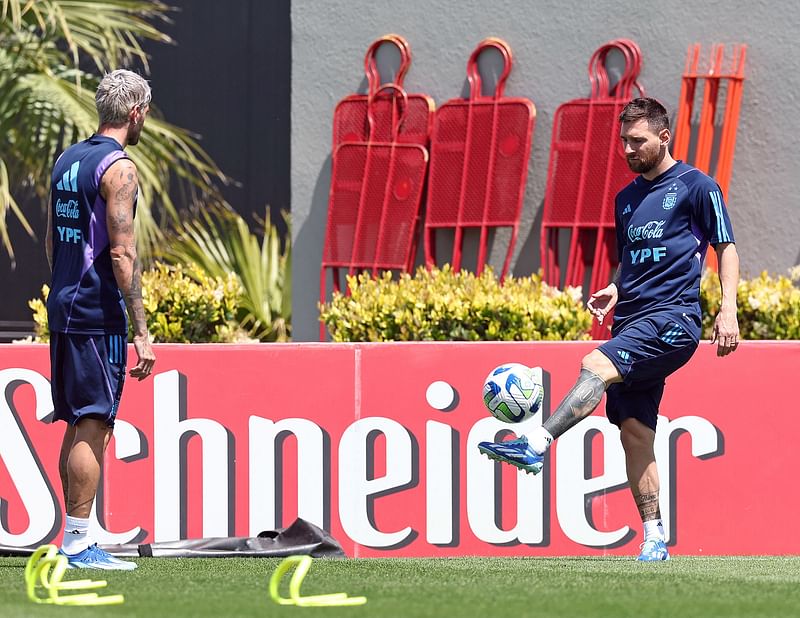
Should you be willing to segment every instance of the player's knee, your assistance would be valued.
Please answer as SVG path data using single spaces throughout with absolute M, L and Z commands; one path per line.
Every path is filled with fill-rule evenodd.
M 621 377 L 618 371 L 611 361 L 604 354 L 598 350 L 593 350 L 582 359 L 581 368 L 586 369 L 599 376 L 607 384 L 621 381 Z
M 86 417 L 80 419 L 76 424 L 76 440 L 82 440 L 91 443 L 102 443 L 110 433 L 111 429 L 107 424 L 105 420 L 97 417 Z

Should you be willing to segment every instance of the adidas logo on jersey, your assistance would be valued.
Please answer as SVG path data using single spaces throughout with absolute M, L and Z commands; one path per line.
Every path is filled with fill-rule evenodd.
M 622 215 L 628 214 L 632 212 L 631 205 L 629 204 L 627 204 L 622 213 Z
M 76 193 L 77 191 L 77 178 L 80 165 L 80 161 L 75 161 L 68 171 L 64 173 L 62 179 L 55 185 L 58 190 Z

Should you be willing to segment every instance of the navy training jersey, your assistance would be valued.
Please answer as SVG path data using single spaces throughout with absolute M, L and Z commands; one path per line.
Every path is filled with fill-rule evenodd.
M 663 174 L 650 181 L 639 176 L 616 196 L 615 216 L 618 255 L 620 266 L 619 297 L 614 316 L 614 333 L 633 320 L 655 310 L 673 310 L 685 317 L 687 327 L 699 340 L 701 318 L 699 292 L 702 263 L 709 244 L 734 242 L 732 228 L 720 188 L 714 180 L 694 167 L 679 161 Z
M 86 334 L 127 334 L 127 319 L 124 300 L 116 282 L 111 263 L 109 239 L 106 222 L 106 203 L 100 194 L 99 187 L 103 175 L 114 162 L 127 156 L 118 142 L 110 137 L 95 135 L 70 147 L 62 153 L 54 166 L 51 181 L 53 256 L 52 284 L 47 303 L 49 326 L 51 332 Z

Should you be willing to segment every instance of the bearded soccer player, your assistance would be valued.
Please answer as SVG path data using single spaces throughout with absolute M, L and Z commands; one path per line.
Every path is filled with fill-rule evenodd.
M 47 305 L 51 342 L 51 384 L 55 419 L 67 422 L 58 462 L 67 513 L 61 552 L 67 556 L 69 567 L 114 570 L 135 570 L 135 563 L 114 558 L 95 544 L 88 533 L 89 520 L 100 477 L 105 451 L 111 436 L 125 378 L 127 359 L 127 313 L 131 320 L 137 363 L 130 371 L 130 377 L 141 380 L 150 375 L 155 361 L 146 322 L 141 292 L 141 270 L 135 247 L 134 220 L 138 190 L 137 168 L 124 151 L 125 146 L 137 144 L 149 109 L 151 90 L 145 79 L 128 70 L 116 70 L 101 79 L 95 98 L 100 127 L 94 135 L 64 151 L 55 163 L 51 183 L 51 198 L 48 212 L 47 253 L 53 276 Z
M 500 443 L 481 442 L 478 450 L 491 458 L 535 474 L 542 470 L 543 456 L 553 441 L 592 412 L 607 393 L 606 415 L 620 430 L 629 485 L 643 523 L 644 535 L 639 561 L 669 560 L 659 505 L 659 478 L 654 455 L 654 442 L 658 411 L 667 377 L 688 362 L 698 346 L 701 329 L 699 294 L 702 263 L 709 244 L 715 248 L 722 291 L 722 304 L 715 321 L 712 343 L 717 344 L 717 355 L 723 357 L 737 350 L 739 333 L 736 300 L 740 264 L 730 222 L 720 189 L 715 181 L 692 166 L 673 159 L 668 150 L 671 137 L 667 112 L 657 100 L 639 97 L 626 105 L 620 116 L 620 136 L 629 168 L 640 175 L 615 197 L 615 218 L 619 265 L 612 284 L 592 294 L 587 306 L 600 323 L 615 308 L 611 338 L 582 359 L 579 378 L 552 415 L 528 437 Z

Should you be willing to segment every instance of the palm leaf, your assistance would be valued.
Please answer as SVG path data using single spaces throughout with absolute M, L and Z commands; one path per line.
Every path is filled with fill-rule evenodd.
M 0 16 L 0 131 L 0 241 L 13 260 L 13 250 L 7 229 L 7 214 L 12 213 L 32 236 L 32 230 L 14 194 L 36 195 L 41 208 L 45 206 L 52 163 L 66 145 L 90 136 L 98 126 L 93 96 L 100 76 L 77 69 L 82 58 L 89 58 L 100 73 L 132 60 L 147 61 L 139 41 L 147 39 L 169 42 L 169 37 L 158 30 L 152 23 L 167 19 L 168 7 L 161 1 L 127 0 L 3 0 Z M 176 186 L 190 201 L 224 203 L 216 184 L 228 180 L 190 133 L 163 120 L 155 108 L 146 125 L 139 145 L 127 151 L 139 170 L 140 188 L 137 228 L 141 256 L 147 260 L 162 239 L 165 223 L 178 220 L 178 209 L 169 194 Z
M 158 257 L 175 264 L 196 264 L 206 275 L 226 277 L 231 271 L 237 275 L 244 291 L 241 302 L 242 312 L 238 319 L 250 336 L 265 341 L 287 341 L 290 335 L 291 301 L 290 241 L 288 234 L 283 244 L 275 226 L 270 223 L 269 210 L 262 224 L 263 234 L 261 239 L 251 232 L 244 219 L 232 211 L 219 207 L 212 207 L 203 211 L 193 219 L 182 223 L 181 229 L 170 233 Z
M 99 2 L 79 0 L 3 0 L 2 18 L 4 22 L 9 16 L 12 27 L 18 30 L 30 25 L 41 31 L 45 38 L 64 39 L 74 66 L 78 66 L 81 55 L 89 57 L 99 71 L 106 72 L 119 63 L 128 64 L 135 60 L 140 60 L 148 71 L 147 57 L 140 44 L 138 39 L 149 39 L 167 43 L 172 42 L 171 38 L 153 25 L 153 21 L 168 21 L 167 13 L 170 9 L 166 4 L 158 0 L 111 0 Z M 75 78 L 80 84 L 80 75 Z

